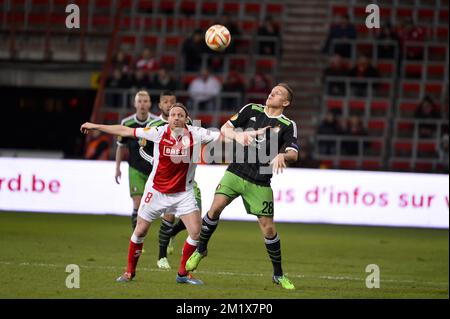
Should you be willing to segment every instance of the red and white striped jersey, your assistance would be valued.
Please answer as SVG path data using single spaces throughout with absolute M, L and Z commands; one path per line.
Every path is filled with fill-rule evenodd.
M 171 130 L 168 124 L 158 127 L 135 128 L 134 133 L 135 137 L 146 139 L 154 143 L 153 157 L 154 157 L 153 169 L 149 177 L 149 181 L 154 189 L 162 193 L 174 193 L 183 192 L 192 188 L 194 182 L 195 170 L 198 162 L 202 144 L 207 144 L 218 139 L 221 133 L 218 131 L 212 131 L 200 127 L 186 126 L 182 133 L 176 136 Z

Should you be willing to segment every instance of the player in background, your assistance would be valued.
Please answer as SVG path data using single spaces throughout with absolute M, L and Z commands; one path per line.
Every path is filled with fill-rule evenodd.
M 154 128 L 132 128 L 120 125 L 103 125 L 86 122 L 80 128 L 81 132 L 86 133 L 91 130 L 99 130 L 105 133 L 127 137 L 144 138 L 154 143 L 154 167 L 148 179 L 138 212 L 137 225 L 132 234 L 129 246 L 127 271 L 116 280 L 120 282 L 129 282 L 135 277 L 137 263 L 142 252 L 143 242 L 152 222 L 163 214 L 176 214 L 183 220 L 189 235 L 184 244 L 179 268 L 176 279 L 176 283 L 186 283 L 195 285 L 204 284 L 201 280 L 192 277 L 186 269 L 186 261 L 195 250 L 199 239 L 200 229 L 202 224 L 200 212 L 197 206 L 193 189 L 195 171 L 202 144 L 207 144 L 219 139 L 221 132 L 186 125 L 188 114 L 186 107 L 180 103 L 171 106 L 168 124 Z M 239 132 L 232 135 L 236 140 L 247 144 L 252 142 L 262 131 L 254 131 L 252 132 Z
M 131 215 L 131 224 L 133 229 L 135 228 L 137 220 L 137 212 L 143 193 L 145 184 L 152 168 L 139 154 L 139 145 L 137 139 L 125 138 L 119 137 L 117 138 L 116 161 L 115 180 L 118 185 L 120 183 L 121 175 L 120 165 L 128 149 L 129 179 L 129 187 L 130 195 L 133 201 L 133 211 Z M 158 118 L 149 112 L 151 107 L 151 100 L 147 91 L 140 91 L 135 95 L 134 102 L 134 106 L 136 110 L 136 113 L 125 118 L 121 122 L 122 125 L 132 128 L 145 127 L 153 119 Z
M 222 126 L 221 131 L 225 138 L 235 139 L 237 133 L 234 129 L 239 128 L 247 129 L 252 128 L 256 130 L 269 125 L 275 136 L 272 141 L 272 134 L 266 134 L 264 138 L 260 138 L 252 145 L 244 148 L 245 158 L 245 163 L 231 163 L 217 187 L 212 205 L 203 218 L 199 244 L 196 250 L 189 259 L 186 265 L 188 272 L 196 269 L 201 259 L 207 255 L 207 244 L 213 233 L 217 227 L 220 216 L 224 208 L 230 204 L 236 197 L 242 197 L 247 213 L 257 216 L 259 225 L 263 234 L 266 248 L 273 267 L 273 282 L 280 285 L 286 289 L 296 289 L 291 281 L 283 274 L 281 262 L 281 248 L 280 239 L 277 233 L 273 219 L 274 209 L 273 193 L 270 183 L 272 176 L 271 172 L 281 173 L 286 166 L 286 162 L 295 162 L 298 157 L 297 128 L 295 123 L 283 115 L 283 110 L 293 102 L 293 91 L 286 83 L 280 83 L 273 88 L 266 101 L 266 105 L 254 104 L 249 104 L 244 107 L 226 123 Z M 261 143 L 266 143 L 266 150 L 270 148 L 270 143 L 278 142 L 277 155 L 269 162 L 274 167 L 266 173 L 262 173 L 261 169 L 268 168 L 269 163 L 263 163 L 257 158 L 255 163 L 248 163 L 249 147 L 259 147 Z
M 159 254 L 157 262 L 158 269 L 171 269 L 167 256 L 168 254 L 172 254 L 174 249 L 173 245 L 174 241 L 174 238 L 178 233 L 186 228 L 182 220 L 180 218 L 175 224 L 175 218 L 173 214 L 165 214 L 162 219 L 159 234 Z M 147 124 L 147 127 L 157 127 L 162 126 L 168 123 L 169 112 L 172 105 L 176 103 L 176 97 L 172 91 L 164 91 L 160 94 L 159 101 L 159 108 L 161 112 L 160 116 Z M 153 143 L 144 139 L 140 139 L 139 142 L 141 146 L 139 150 L 140 153 L 143 158 L 153 165 Z M 201 193 L 195 181 L 193 187 L 197 204 L 201 213 Z M 187 125 L 192 125 L 190 119 L 188 119 Z

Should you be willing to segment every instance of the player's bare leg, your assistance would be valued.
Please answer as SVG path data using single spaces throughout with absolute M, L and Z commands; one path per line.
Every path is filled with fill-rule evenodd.
M 281 246 L 280 239 L 277 233 L 273 219 L 273 217 L 269 216 L 259 216 L 258 221 L 260 228 L 264 236 L 265 244 L 267 251 L 272 263 L 273 267 L 273 275 L 272 279 L 274 283 L 281 285 L 283 288 L 292 290 L 296 288 L 294 286 L 287 277 L 283 275 L 281 263 Z
M 131 221 L 132 229 L 134 230 L 136 226 L 137 222 L 137 214 L 140 204 L 142 196 L 140 195 L 134 195 L 132 196 L 133 206 L 133 211 L 131 217 Z
M 200 211 L 195 211 L 192 213 L 180 216 L 180 220 L 181 219 L 185 225 L 189 235 L 185 242 L 182 253 L 182 256 L 176 280 L 179 283 L 187 283 L 195 285 L 200 285 L 204 283 L 200 280 L 192 277 L 186 269 L 186 263 L 188 259 L 196 249 L 198 244 L 198 240 L 200 235 L 201 223 L 201 218 Z
M 207 255 L 207 244 L 213 233 L 217 227 L 220 215 L 225 207 L 230 204 L 232 200 L 228 196 L 220 194 L 216 194 L 210 209 L 207 213 L 203 218 L 198 247 L 196 251 L 192 255 L 189 259 L 186 264 L 186 268 L 188 271 L 192 271 L 196 269 L 201 259 Z
M 169 245 L 171 238 L 175 218 L 173 214 L 164 214 L 162 218 L 159 233 L 159 255 L 157 263 L 158 268 L 163 269 L 171 269 L 170 265 L 167 258 L 167 254 L 169 253 Z M 173 252 L 173 247 L 171 247 L 171 248 Z
M 130 281 L 134 278 L 136 271 L 137 264 L 142 251 L 145 236 L 146 236 L 151 224 L 151 223 L 145 220 L 138 216 L 137 220 L 137 224 L 131 237 L 129 246 L 128 255 L 128 260 L 127 269 L 125 273 L 116 280 L 119 282 L 126 282 Z

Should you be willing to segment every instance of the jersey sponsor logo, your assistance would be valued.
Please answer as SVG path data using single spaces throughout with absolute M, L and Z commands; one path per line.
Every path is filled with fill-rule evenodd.
M 278 134 L 281 129 L 279 125 L 278 125 L 274 128 L 273 129 L 274 133 L 277 134 Z
M 256 117 L 251 117 L 250 120 L 256 122 Z
M 186 148 L 173 148 L 169 146 L 164 146 L 163 153 L 166 156 L 186 156 L 188 153 L 188 149 Z
M 146 132 L 150 130 L 150 127 L 146 127 L 142 130 Z

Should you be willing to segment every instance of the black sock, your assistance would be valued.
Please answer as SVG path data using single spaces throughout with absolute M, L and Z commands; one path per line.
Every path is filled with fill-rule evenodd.
M 200 237 L 197 249 L 200 253 L 204 253 L 207 249 L 207 244 L 213 233 L 217 227 L 219 219 L 217 219 L 213 220 L 208 217 L 207 213 L 203 218 L 202 222 L 202 226 L 201 230 Z
M 131 221 L 132 229 L 134 230 L 137 224 L 137 213 L 138 209 L 133 209 L 133 211 L 131 217 Z
M 265 242 L 266 248 L 273 266 L 274 276 L 282 276 L 283 274 L 282 268 L 281 265 L 281 248 L 280 239 L 277 234 L 272 238 L 265 238 Z
M 186 228 L 182 220 L 180 218 L 174 225 L 172 229 L 171 237 L 172 237 L 176 236 L 179 232 L 185 229 L 187 229 Z
M 167 247 L 169 243 L 173 226 L 173 223 L 171 223 L 163 219 L 162 218 L 159 233 L 159 248 L 160 246 L 159 255 L 159 259 L 166 257 L 167 257 Z

